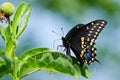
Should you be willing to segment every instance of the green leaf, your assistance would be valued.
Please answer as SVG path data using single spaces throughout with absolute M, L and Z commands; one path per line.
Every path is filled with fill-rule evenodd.
M 5 40 L 6 42 L 9 41 L 9 37 L 10 39 L 12 32 L 11 34 L 10 27 L 11 26 L 9 26 L 5 28 Z
M 2 56 L 3 52 L 4 51 L 0 49 L 0 58 Z
M 58 72 L 66 74 L 68 74 L 77 78 L 81 77 L 82 76 L 83 76 L 87 78 L 92 74 L 87 70 L 87 67 L 85 65 L 81 67 L 78 61 L 75 57 L 72 57 L 72 58 L 62 53 L 58 52 L 50 52 L 48 48 L 36 48 L 25 52 L 20 58 L 20 61 L 18 71 L 19 77 L 21 77 L 21 78 L 30 75 L 28 74 L 32 74 L 34 72 L 41 70 L 46 70 L 54 72 Z
M 31 11 L 30 4 L 25 2 L 22 2 L 17 8 L 17 9 L 12 22 L 12 31 L 17 37 L 17 33 L 18 31 L 20 36 L 21 33 L 22 33 L 24 29 L 22 29 L 22 32 L 21 32 L 21 28 L 20 31 L 19 30 L 20 27 L 24 28 L 23 27 L 25 28 L 27 24 L 29 16 Z M 23 24 L 22 20 L 23 21 L 25 21 L 25 23 Z M 22 23 L 24 26 L 22 27 Z M 25 16 L 25 17 L 24 18 L 24 16 Z
M 5 28 L 4 27 L 0 25 L 0 34 L 4 41 L 5 41 Z
M 6 74 L 8 74 L 11 69 L 11 65 L 9 61 L 8 63 L 8 61 L 3 59 L 4 60 L 4 64 L 1 66 L 0 67 L 0 78 Z
M 20 77 L 23 77 L 27 75 L 37 71 L 40 70 L 48 70 L 54 72 L 58 72 L 71 75 L 77 78 L 79 78 L 81 75 L 80 70 L 78 66 L 79 65 L 73 64 L 72 59 L 68 56 L 62 53 L 56 52 L 47 52 L 49 51 L 41 53 L 38 51 L 39 52 L 35 51 L 37 53 L 34 53 L 34 50 L 31 54 L 29 51 L 30 56 L 32 54 L 37 54 L 35 55 L 30 57 L 29 55 L 26 55 L 27 58 L 24 57 L 24 60 L 23 58 L 19 65 L 20 66 L 19 71 L 19 73 L 18 73 Z
M 23 53 L 23 55 L 19 58 L 20 62 L 18 69 L 20 72 L 20 70 L 23 65 L 23 64 L 27 62 L 27 60 L 36 55 L 41 54 L 48 52 L 49 52 L 49 48 L 36 48 L 29 50 Z
M 88 71 L 86 66 L 84 64 L 81 68 L 80 66 L 80 70 L 82 75 L 83 76 L 87 78 L 92 75 L 93 72 L 90 72 Z
M 31 49 L 23 53 L 23 54 L 20 58 L 20 60 L 24 60 L 25 61 L 34 56 L 38 54 L 42 54 L 50 51 L 50 49 L 48 48 L 33 48 L 35 49 Z
M 0 58 L 0 67 L 5 64 L 5 62 L 3 58 L 1 56 Z
M 4 28 L 4 27 L 0 25 L 0 32 L 1 36 L 3 39 L 3 40 L 7 42 L 11 34 L 10 28 L 10 24 L 8 27 Z
M 83 77 L 87 78 L 92 75 L 93 72 L 89 72 L 87 67 L 85 66 L 87 65 L 82 65 L 84 66 L 79 66 L 80 71 L 82 76 L 85 76 Z M 73 59 L 74 64 L 79 65 L 78 59 L 72 56 L 71 55 L 72 61 Z
M 24 21 L 24 22 L 20 27 L 18 30 L 17 34 L 17 38 L 22 34 L 25 29 L 27 25 L 30 14 L 32 10 L 31 8 L 29 9 L 28 10 L 25 14 Z

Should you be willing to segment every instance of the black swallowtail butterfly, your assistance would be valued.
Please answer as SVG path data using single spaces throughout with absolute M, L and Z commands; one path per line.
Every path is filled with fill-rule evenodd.
M 82 64 L 87 63 L 88 65 L 95 61 L 100 62 L 94 57 L 96 57 L 96 53 L 95 50 L 96 52 L 95 41 L 96 39 L 99 34 L 105 26 L 108 23 L 104 20 L 96 20 L 94 21 L 93 21 L 89 23 L 84 25 L 85 24 L 79 24 L 74 27 L 69 31 L 65 37 L 62 37 L 63 46 L 65 47 L 66 53 L 66 54 L 71 55 L 70 53 L 70 49 L 71 49 L 77 58 L 81 65 L 84 65 Z

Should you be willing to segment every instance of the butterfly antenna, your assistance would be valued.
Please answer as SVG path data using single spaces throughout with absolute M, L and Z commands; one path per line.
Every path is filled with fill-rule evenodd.
M 62 28 L 61 26 L 62 35 L 64 36 L 63 26 Z
M 53 30 L 51 31 L 57 35 L 62 36 L 62 34 L 58 33 Z

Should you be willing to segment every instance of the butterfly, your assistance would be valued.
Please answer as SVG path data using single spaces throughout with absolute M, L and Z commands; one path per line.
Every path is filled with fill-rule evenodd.
M 93 21 L 87 24 L 79 24 L 74 27 L 67 33 L 65 37 L 62 37 L 63 48 L 64 46 L 65 48 L 66 54 L 71 56 L 71 54 L 70 50 L 72 50 L 75 55 L 82 66 L 85 63 L 89 65 L 93 62 L 96 61 L 100 63 L 96 58 L 96 52 L 95 41 L 97 38 L 99 34 L 103 29 L 106 26 L 107 22 L 108 21 L 102 20 L 96 20 L 94 21 Z

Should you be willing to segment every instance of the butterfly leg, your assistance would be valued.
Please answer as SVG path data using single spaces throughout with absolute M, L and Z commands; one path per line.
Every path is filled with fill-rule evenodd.
M 57 48 L 57 50 L 62 47 L 65 47 L 62 45 L 58 45 Z
M 70 56 L 71 56 L 70 49 L 71 48 L 66 48 L 66 54 Z
M 61 51 L 64 52 L 67 50 L 65 48 L 63 49 L 64 46 L 62 45 L 58 45 L 57 48 L 58 51 L 59 47 Z

